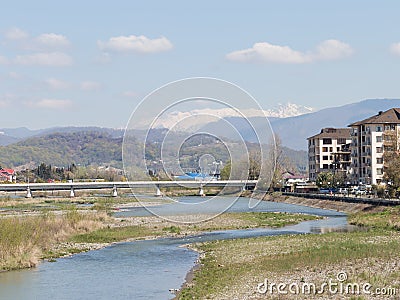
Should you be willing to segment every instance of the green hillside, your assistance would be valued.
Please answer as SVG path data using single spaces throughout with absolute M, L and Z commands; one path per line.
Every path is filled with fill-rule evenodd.
M 122 168 L 122 137 L 115 138 L 107 132 L 93 131 L 88 131 L 52 133 L 47 135 L 32 137 L 8 146 L 0 146 L 0 166 L 13 168 L 30 163 L 34 165 L 44 164 L 61 167 L 65 167 L 72 164 L 85 166 L 106 164 Z M 226 147 L 214 138 L 208 137 L 194 136 L 183 143 L 179 151 L 181 168 L 195 169 L 199 166 L 198 161 L 202 154 L 210 154 L 218 161 L 229 162 L 229 154 Z M 171 143 L 179 145 L 182 138 L 181 133 L 171 133 L 167 141 L 163 140 L 167 130 L 157 129 L 152 132 L 146 145 L 146 158 L 149 162 L 161 160 L 160 152 L 162 143 L 165 149 L 171 149 Z M 300 172 L 304 172 L 307 164 L 307 153 L 303 151 L 296 151 L 283 146 L 282 150 L 287 169 L 296 169 Z M 131 158 L 135 161 L 139 161 L 142 151 L 135 139 L 130 139 Z M 249 149 L 253 149 L 255 145 L 248 143 Z M 166 155 L 176 155 L 175 151 Z
M 0 166 L 15 167 L 31 162 L 38 164 L 43 163 L 55 166 L 66 166 L 72 163 L 84 165 L 106 163 L 114 161 L 121 161 L 121 152 L 122 138 L 112 138 L 109 134 L 90 131 L 81 131 L 83 132 L 65 133 L 56 133 L 38 137 L 33 137 L 11 145 L 0 147 Z

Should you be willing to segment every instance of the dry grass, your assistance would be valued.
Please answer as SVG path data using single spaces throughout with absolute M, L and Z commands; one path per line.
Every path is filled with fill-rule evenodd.
M 22 218 L 16 217 L 0 218 L 0 270 L 10 270 L 30 267 L 34 267 L 42 256 L 57 243 L 65 241 L 73 234 L 87 232 L 94 230 L 101 227 L 103 222 L 107 217 L 105 213 L 88 213 L 82 214 L 75 210 L 70 210 L 60 216 L 56 216 L 51 213 L 44 213 L 40 216 L 26 216 Z
M 200 270 L 195 272 L 193 282 L 186 287 L 179 296 L 180 299 L 260 299 L 275 298 L 270 295 L 258 294 L 256 289 L 258 284 L 262 282 L 267 278 L 271 282 L 291 284 L 289 283 L 314 282 L 320 284 L 336 276 L 340 271 L 346 271 L 349 277 L 349 282 L 369 282 L 374 287 L 392 287 L 399 290 L 400 284 L 399 276 L 400 272 L 400 264 L 398 260 L 398 254 L 400 250 L 400 233 L 393 231 L 372 230 L 367 232 L 333 233 L 321 235 L 303 235 L 266 237 L 208 242 L 194 246 L 202 253 Z M 312 295 L 290 295 L 286 297 L 275 294 L 276 299 L 308 299 L 313 298 L 336 299 L 351 298 L 340 295 L 336 298 L 332 295 L 327 294 L 316 297 Z
M 348 220 L 350 224 L 356 225 L 376 228 L 387 229 L 400 230 L 400 206 L 396 207 L 387 208 L 382 211 L 370 213 L 364 212 L 359 212 L 355 214 L 349 216 Z

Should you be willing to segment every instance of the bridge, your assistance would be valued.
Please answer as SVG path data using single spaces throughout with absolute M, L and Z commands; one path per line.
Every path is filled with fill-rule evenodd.
M 119 182 L 78 182 L 56 183 L 29 183 L 7 184 L 0 184 L 0 192 L 26 192 L 26 197 L 31 199 L 33 191 L 70 191 L 70 197 L 75 197 L 75 190 L 89 190 L 112 189 L 111 195 L 114 197 L 118 196 L 117 189 L 138 188 L 155 188 L 155 196 L 161 196 L 162 194 L 159 188 L 171 187 L 199 188 L 199 195 L 204 195 L 203 187 L 240 187 L 242 190 L 255 188 L 258 180 L 219 180 L 205 181 L 199 180 L 187 181 L 141 181 Z

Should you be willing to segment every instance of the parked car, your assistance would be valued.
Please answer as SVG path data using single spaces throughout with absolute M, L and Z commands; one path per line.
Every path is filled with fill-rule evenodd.
M 337 188 L 320 188 L 319 193 L 324 194 L 333 194 L 337 193 L 338 189 L 337 191 Z

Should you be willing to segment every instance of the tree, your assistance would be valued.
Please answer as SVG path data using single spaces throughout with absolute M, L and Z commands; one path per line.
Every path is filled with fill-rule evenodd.
M 251 151 L 249 154 L 249 162 L 248 179 L 251 180 L 258 180 L 260 176 L 262 160 L 260 151 L 254 150 L 256 151 Z
M 317 186 L 321 188 L 325 188 L 332 187 L 333 185 L 334 178 L 334 174 L 331 172 L 322 172 L 320 173 L 319 173 L 316 180 Z
M 387 187 L 391 196 L 395 195 L 396 191 L 399 191 L 400 187 L 400 155 L 398 143 L 398 138 L 396 132 L 387 130 L 384 134 L 383 139 L 384 137 L 384 152 L 383 156 L 384 164 L 384 180 L 388 183 Z
M 229 160 L 229 162 L 225 164 L 225 166 L 221 169 L 220 174 L 221 180 L 228 180 L 230 176 L 231 170 L 231 163 Z
M 275 144 L 272 150 L 272 162 L 273 160 L 275 166 L 272 178 L 271 187 L 272 189 L 276 188 L 280 188 L 282 187 L 283 177 L 282 177 L 285 172 L 289 169 L 294 169 L 292 165 L 287 156 L 285 155 L 280 137 L 276 134 L 275 133 L 274 138 Z

